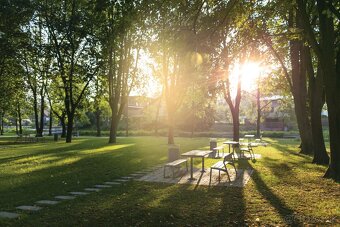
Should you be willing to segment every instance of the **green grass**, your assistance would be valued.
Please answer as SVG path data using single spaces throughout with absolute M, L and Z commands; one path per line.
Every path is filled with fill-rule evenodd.
M 327 167 L 311 164 L 311 157 L 297 153 L 298 142 L 293 140 L 268 140 L 271 146 L 255 148 L 255 153 L 262 153 L 262 158 L 254 162 L 244 160 L 238 163 L 238 168 L 255 168 L 252 178 L 244 188 L 204 187 L 195 187 L 195 185 L 175 185 L 139 182 L 132 182 L 124 186 L 115 187 L 72 200 L 63 202 L 55 206 L 46 208 L 34 214 L 25 214 L 15 220 L 0 219 L 0 225 L 19 226 L 95 226 L 162 226 L 173 225 L 177 226 L 194 225 L 204 226 L 257 225 L 289 225 L 293 223 L 297 225 L 310 225 L 340 224 L 340 184 L 321 178 Z M 166 162 L 167 158 L 166 137 L 136 137 L 134 138 L 119 138 L 116 145 L 107 145 L 107 138 L 76 138 L 71 145 L 63 142 L 53 142 L 29 144 L 15 144 L 8 138 L 0 138 L 0 211 L 13 211 L 17 205 L 32 205 L 36 200 L 51 199 L 57 195 L 61 195 L 113 179 Z M 180 145 L 181 153 L 192 149 L 207 149 L 209 144 L 209 138 L 176 138 L 176 143 Z M 206 167 L 218 160 L 207 159 Z M 195 165 L 200 166 L 199 159 Z

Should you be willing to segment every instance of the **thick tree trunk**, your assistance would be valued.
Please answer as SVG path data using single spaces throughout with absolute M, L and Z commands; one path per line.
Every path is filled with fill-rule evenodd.
M 74 116 L 74 112 L 71 112 L 67 114 L 67 120 L 68 118 L 67 125 L 66 139 L 66 143 L 71 143 L 72 141 L 73 126 Z
M 168 106 L 167 104 L 168 110 L 167 112 L 168 116 L 168 144 L 175 144 L 174 137 L 174 128 L 175 120 L 174 115 L 175 111 L 171 103 L 171 101 L 168 101 Z
M 324 176 L 330 178 L 340 182 L 340 138 L 339 140 L 340 131 L 340 71 L 338 66 L 340 58 L 338 53 L 336 53 L 335 36 L 334 25 L 333 18 L 323 13 L 329 9 L 326 2 L 321 0 L 317 0 L 320 28 L 320 33 L 321 39 L 320 43 L 321 51 L 319 51 L 319 59 L 321 63 L 326 95 L 326 101 L 328 109 L 329 123 L 330 149 L 330 154 L 331 154 L 329 167 Z
M 290 54 L 292 69 L 292 93 L 294 98 L 295 110 L 296 118 L 301 140 L 301 153 L 308 154 L 313 154 L 313 144 L 311 131 L 311 127 L 308 114 L 307 101 L 306 71 L 305 60 L 303 57 L 302 46 L 302 42 L 298 40 L 290 40 Z
M 63 115 L 59 118 L 62 128 L 61 138 L 65 138 L 66 136 L 66 130 L 67 132 L 66 127 L 66 122 L 65 115 Z
M 116 117 L 113 115 L 112 114 L 111 121 L 111 125 L 110 132 L 109 143 L 116 143 L 117 141 L 117 129 L 118 125 L 117 127 Z
M 311 116 L 312 138 L 313 136 L 314 154 L 313 163 L 320 164 L 329 164 L 329 157 L 326 150 L 323 133 L 321 118 L 321 114 L 322 108 L 324 104 L 324 93 L 323 88 L 322 73 L 319 66 L 318 68 L 316 77 L 314 77 L 313 72 L 311 59 L 309 56 L 310 62 L 310 66 L 309 64 L 310 69 L 309 78 L 309 89 L 311 97 L 310 102 Z
M 233 122 L 233 141 L 239 141 L 240 136 L 239 131 L 239 110 L 238 110 L 234 108 L 232 109 L 231 110 Z

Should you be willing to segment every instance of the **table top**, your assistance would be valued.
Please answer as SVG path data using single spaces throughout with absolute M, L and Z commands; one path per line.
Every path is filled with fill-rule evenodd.
M 227 141 L 223 142 L 223 144 L 239 144 L 239 142 L 235 141 Z
M 214 151 L 206 150 L 192 150 L 190 151 L 189 151 L 185 153 L 181 154 L 181 156 L 192 157 L 204 157 L 209 154 L 213 152 Z
M 250 135 L 244 135 L 244 138 L 252 138 L 256 136 L 254 135 L 248 134 Z

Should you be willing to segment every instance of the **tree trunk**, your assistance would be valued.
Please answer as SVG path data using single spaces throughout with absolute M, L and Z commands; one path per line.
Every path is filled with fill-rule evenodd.
M 43 95 L 39 96 L 41 97 L 40 114 L 40 123 L 37 135 L 37 137 L 43 137 L 44 123 L 44 105 L 45 107 L 44 101 L 44 97 Z M 41 93 L 42 94 L 43 92 L 43 87 Z
M 257 138 L 261 138 L 261 130 L 260 126 L 261 118 L 261 113 L 260 98 L 260 88 L 258 84 L 257 93 L 257 98 L 256 96 L 257 100 L 257 124 L 256 126 L 257 132 L 256 134 Z
M 52 134 L 53 119 L 53 115 L 51 107 L 50 109 L 49 116 L 50 120 L 49 121 L 49 134 L 47 135 L 51 136 Z
M 233 141 L 239 141 L 240 136 L 239 131 L 239 110 L 238 110 L 235 108 L 233 108 L 232 110 L 231 108 L 231 112 L 233 121 Z
M 336 52 L 334 25 L 333 18 L 323 12 L 328 10 L 327 3 L 321 0 L 317 0 L 320 28 L 320 37 L 321 39 L 320 43 L 321 51 L 319 51 L 319 59 L 321 63 L 326 95 L 326 101 L 328 109 L 329 123 L 330 151 L 331 154 L 329 167 L 325 173 L 325 177 L 340 181 L 340 141 L 339 137 L 340 133 L 340 78 L 339 61 L 340 59 L 339 52 Z
M 72 141 L 73 125 L 74 116 L 74 112 L 70 111 L 67 115 L 68 122 L 67 120 L 67 126 L 66 139 L 66 143 L 71 143 Z
M 168 140 L 168 144 L 175 144 L 174 137 L 174 125 L 175 121 L 174 116 L 175 110 L 174 112 L 173 104 L 171 102 L 173 101 L 168 101 L 168 106 L 167 104 L 168 110 Z
M 16 116 L 15 121 L 16 134 L 19 135 L 18 128 L 18 119 Z
M 111 121 L 111 125 L 110 132 L 109 143 L 116 143 L 117 139 L 117 126 L 116 117 L 113 115 L 112 114 Z
M 0 124 L 0 135 L 3 135 L 4 131 L 4 112 L 2 112 L 0 118 L 1 123 Z
M 17 107 L 18 117 L 19 129 L 19 133 L 21 136 L 23 132 L 22 129 L 22 121 L 21 110 L 19 102 L 17 105 L 18 105 Z
M 95 113 L 96 117 L 96 129 L 97 131 L 96 136 L 99 137 L 101 136 L 101 120 L 100 122 L 101 118 L 101 112 L 99 108 L 97 108 Z
M 62 128 L 61 138 L 65 138 L 66 136 L 66 130 L 67 132 L 66 127 L 66 123 L 65 114 L 64 114 L 59 118 Z
M 310 97 L 311 120 L 312 133 L 314 149 L 314 154 L 313 163 L 320 164 L 329 164 L 329 157 L 327 153 L 324 140 L 323 133 L 321 118 L 321 114 L 322 108 L 324 104 L 324 93 L 322 77 L 322 73 L 320 67 L 318 66 L 316 77 L 314 77 L 314 73 L 309 50 L 308 51 L 308 56 L 310 64 L 309 65 L 309 88 L 311 99 Z
M 311 126 L 309 121 L 307 105 L 307 96 L 306 73 L 306 68 L 305 63 L 304 54 L 302 50 L 302 41 L 296 40 L 290 40 L 290 54 L 292 70 L 291 74 L 292 80 L 292 93 L 294 98 L 295 112 L 297 120 L 297 123 L 301 139 L 301 153 L 308 154 L 313 154 L 313 144 L 311 130 Z M 290 26 L 294 26 L 292 15 L 290 15 Z
M 40 135 L 39 134 L 39 121 L 38 106 L 37 96 L 36 92 L 33 92 L 33 102 L 34 116 L 35 122 L 36 136 Z

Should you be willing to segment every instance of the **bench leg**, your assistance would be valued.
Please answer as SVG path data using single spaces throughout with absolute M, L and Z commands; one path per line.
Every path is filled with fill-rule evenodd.
M 212 169 L 210 169 L 210 174 L 209 187 L 211 185 L 211 181 L 212 173 Z

